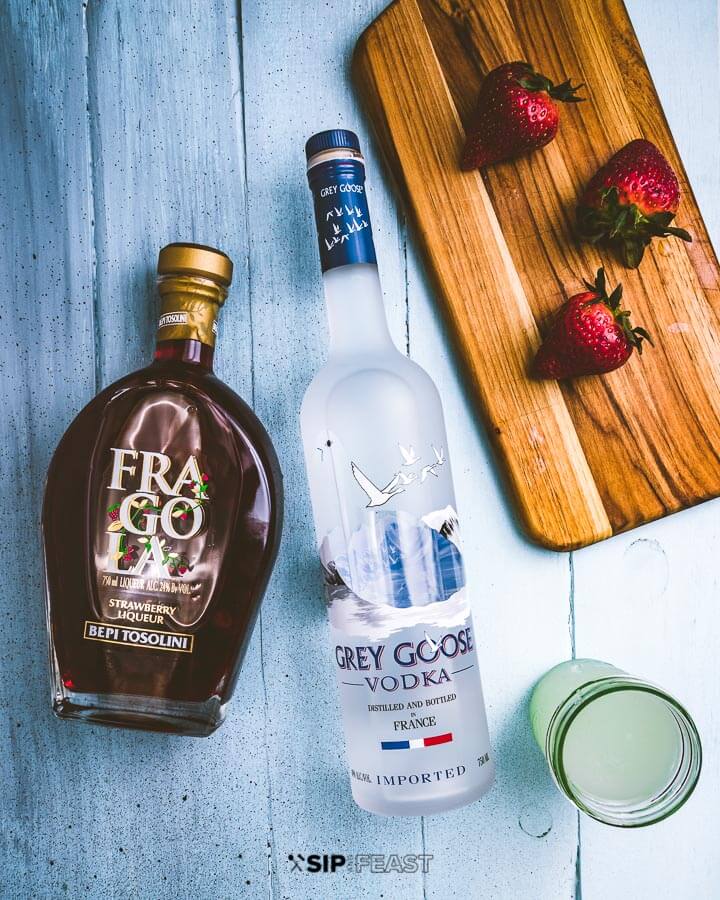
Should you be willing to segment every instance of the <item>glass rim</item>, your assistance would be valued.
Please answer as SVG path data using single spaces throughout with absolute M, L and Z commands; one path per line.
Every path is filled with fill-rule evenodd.
M 662 821 L 680 809 L 693 793 L 702 770 L 702 747 L 698 731 L 692 718 L 682 704 L 660 687 L 633 676 L 623 674 L 593 680 L 578 687 L 560 703 L 553 714 L 547 729 L 545 752 L 552 775 L 559 788 L 577 808 L 592 818 L 604 824 L 623 828 L 642 827 Z M 564 749 L 568 734 L 579 713 L 596 700 L 620 691 L 638 691 L 655 696 L 663 701 L 672 712 L 679 730 L 683 746 L 680 760 L 675 774 L 662 791 L 646 800 L 626 805 L 594 801 L 582 793 L 568 778 L 563 762 Z

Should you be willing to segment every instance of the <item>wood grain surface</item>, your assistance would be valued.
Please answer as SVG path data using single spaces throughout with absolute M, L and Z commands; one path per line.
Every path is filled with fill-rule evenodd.
M 7 0 L 0 7 L 0 451 L 3 522 L 0 588 L 0 899 L 5 900 L 339 900 L 678 900 L 715 897 L 720 879 L 716 807 L 720 789 L 720 682 L 716 676 L 720 626 L 717 586 L 718 500 L 571 554 L 543 551 L 520 535 L 438 305 L 348 78 L 349 57 L 360 33 L 382 12 L 386 0 L 303 0 L 302 13 L 286 0 L 95 0 Z M 219 374 L 254 406 L 269 428 L 285 473 L 288 517 L 280 556 L 224 726 L 206 741 L 110 730 L 54 720 L 50 708 L 38 522 L 44 478 L 50 455 L 73 416 L 109 381 L 147 360 L 152 350 L 155 252 L 173 238 L 218 243 L 235 259 L 236 277 L 222 315 L 216 356 Z M 305 180 L 304 140 L 315 130 L 337 126 L 357 129 L 368 160 L 369 200 L 388 313 L 394 340 L 429 371 L 440 389 L 446 414 L 498 780 L 489 796 L 459 812 L 415 820 L 377 818 L 354 807 L 349 791 L 322 589 L 300 445 L 298 410 L 305 388 L 326 355 L 327 336 L 311 200 Z M 678 815 L 632 835 L 582 820 L 555 788 L 527 724 L 527 698 L 544 670 L 573 654 L 599 656 L 662 684 L 685 702 L 700 726 L 707 764 L 696 793 Z M 714 0 L 628 0 L 630 12 L 712 236 L 720 240 L 720 57 Z M 333 875 L 292 872 L 289 854 L 325 853 L 430 854 L 429 872 L 383 874 L 348 868 Z M 632 72 L 632 56 L 623 44 L 617 62 Z
M 580 547 L 720 494 L 720 327 L 716 309 L 720 271 L 622 0 L 540 0 L 531 4 L 501 0 L 397 0 L 362 37 L 355 58 L 356 79 L 417 223 L 417 230 L 508 480 L 526 532 L 541 544 L 557 549 Z M 696 239 L 689 249 L 675 239 L 654 243 L 637 272 L 624 269 L 611 254 L 578 242 L 573 229 L 577 198 L 594 171 L 625 143 L 643 135 L 667 152 L 681 177 L 683 200 L 677 221 L 690 229 Z M 466 174 L 457 165 L 482 75 L 502 62 L 527 58 L 557 82 L 567 76 L 586 83 L 587 103 L 565 106 L 557 140 L 533 155 Z M 656 347 L 615 373 L 561 383 L 532 381 L 526 374 L 547 318 L 603 264 L 610 283 L 624 282 L 626 303 L 655 338 Z

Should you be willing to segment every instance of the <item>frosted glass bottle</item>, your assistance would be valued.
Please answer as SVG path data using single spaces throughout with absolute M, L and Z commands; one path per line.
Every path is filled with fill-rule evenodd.
M 482 796 L 493 783 L 494 773 L 476 650 L 477 641 L 466 594 L 462 549 L 441 403 L 436 387 L 426 373 L 394 347 L 386 321 L 364 188 L 364 163 L 357 138 L 351 131 L 322 132 L 307 141 L 308 175 L 314 197 L 330 333 L 329 359 L 308 388 L 302 407 L 301 424 L 320 555 L 326 583 L 333 656 L 339 686 L 353 796 L 361 808 L 386 815 L 421 815 L 457 808 Z

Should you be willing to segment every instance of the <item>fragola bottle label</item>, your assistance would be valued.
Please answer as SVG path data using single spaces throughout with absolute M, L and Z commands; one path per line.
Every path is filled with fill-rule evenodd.
M 176 454 L 177 463 L 167 453 L 114 446 L 110 450 L 109 483 L 98 513 L 96 533 L 99 545 L 96 549 L 99 607 L 101 619 L 112 624 L 190 628 L 201 619 L 207 607 L 209 593 L 201 575 L 203 554 L 214 489 L 210 483 L 210 477 L 195 454 Z M 86 627 L 84 636 L 92 640 L 98 636 Z M 135 643 L 135 638 L 125 637 L 125 642 Z M 184 646 L 174 648 L 171 641 L 169 649 L 189 649 Z M 146 641 L 136 646 L 154 646 Z

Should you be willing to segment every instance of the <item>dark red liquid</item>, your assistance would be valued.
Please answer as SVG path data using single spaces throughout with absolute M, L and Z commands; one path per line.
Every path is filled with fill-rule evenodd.
M 159 343 L 153 364 L 118 381 L 96 397 L 71 424 L 57 448 L 49 470 L 43 514 L 51 638 L 55 663 L 55 709 L 58 715 L 93 719 L 105 723 L 199 734 L 211 732 L 220 722 L 217 711 L 230 698 L 278 548 L 282 519 L 281 473 L 270 440 L 252 410 L 211 371 L 212 349 L 195 340 Z M 107 586 L 109 566 L 132 566 L 142 553 L 142 539 L 128 533 L 122 545 L 135 547 L 130 559 L 111 563 L 107 550 L 116 513 L 112 506 L 136 489 L 144 452 L 162 454 L 173 464 L 166 477 L 169 483 L 191 453 L 197 461 L 208 496 L 203 505 L 204 526 L 192 539 L 166 541 L 182 558 L 151 584 L 189 592 L 179 595 Z M 126 627 L 189 636 L 192 653 L 86 639 L 86 623 L 105 623 L 109 621 Z M 158 623 L 116 622 L 117 602 L 163 604 L 175 611 Z M 123 473 L 126 492 L 111 491 L 114 447 L 137 452 L 135 474 Z M 180 507 L 174 528 L 187 528 Z M 161 505 L 169 499 L 158 493 Z

